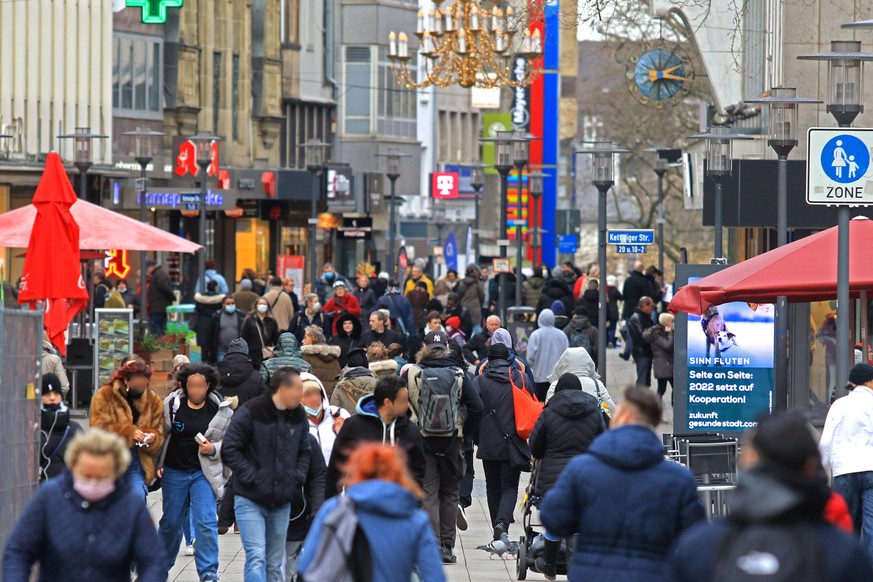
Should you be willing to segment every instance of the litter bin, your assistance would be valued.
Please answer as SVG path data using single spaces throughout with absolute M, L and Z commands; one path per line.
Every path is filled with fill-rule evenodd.
M 506 329 L 510 332 L 514 342 L 514 350 L 518 356 L 525 359 L 529 337 L 536 327 L 535 315 L 536 309 L 526 306 L 519 307 L 509 307 L 507 310 L 507 320 L 505 324 Z

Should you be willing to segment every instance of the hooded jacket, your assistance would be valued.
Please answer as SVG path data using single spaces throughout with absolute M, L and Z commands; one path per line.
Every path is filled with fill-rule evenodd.
M 524 304 L 535 309 L 537 306 L 544 287 L 547 281 L 544 277 L 532 276 L 527 278 L 522 285 L 522 289 Z
M 343 409 L 350 414 L 355 412 L 359 400 L 364 396 L 370 394 L 374 391 L 377 380 L 374 373 L 369 368 L 357 367 L 347 367 L 342 370 L 342 374 L 334 389 L 330 399 L 330 403 Z
M 275 357 L 264 361 L 260 367 L 260 373 L 269 388 L 272 373 L 282 367 L 291 367 L 296 369 L 301 372 L 305 371 L 310 372 L 311 368 L 310 364 L 303 359 L 303 355 L 296 338 L 292 333 L 284 333 L 279 336 L 279 342 L 274 349 Z
M 389 376 L 396 376 L 398 373 L 398 362 L 393 359 L 386 359 L 388 360 L 372 361 L 369 364 L 369 370 L 378 378 Z
M 214 269 L 205 269 L 203 280 L 207 284 L 212 281 L 215 281 L 217 285 L 217 290 L 219 294 L 224 295 L 228 293 L 229 289 L 225 278 Z M 195 293 L 201 293 L 202 291 L 201 281 L 199 279 L 195 286 Z
M 764 466 L 759 466 L 742 475 L 731 502 L 731 516 L 727 519 L 698 525 L 688 531 L 681 537 L 673 555 L 671 582 L 709 582 L 715 579 L 720 550 L 726 546 L 734 529 L 742 524 L 757 524 L 774 527 L 795 527 L 805 523 L 811 536 L 805 545 L 798 541 L 797 552 L 815 552 L 822 571 L 809 573 L 810 577 L 795 582 L 859 582 L 873 580 L 873 569 L 860 545 L 853 539 L 822 519 L 822 511 L 828 498 L 828 490 L 824 482 L 816 483 L 796 476 L 792 478 L 783 471 Z
M 289 410 L 278 410 L 269 393 L 249 401 L 238 409 L 224 436 L 221 459 L 234 472 L 233 495 L 244 497 L 255 503 L 269 507 L 278 507 L 293 501 L 301 502 L 301 488 L 306 480 L 311 459 L 311 453 L 307 418 L 302 406 Z
M 555 300 L 559 300 L 565 305 L 565 313 L 572 313 L 575 303 L 572 290 L 562 279 L 553 278 L 546 281 L 543 287 L 541 295 L 537 303 L 536 308 L 538 313 L 545 309 L 549 308 Z
M 551 534 L 563 537 L 578 536 L 570 567 L 570 581 L 611 580 L 626 582 L 668 582 L 670 547 L 686 529 L 705 519 L 703 506 L 698 496 L 694 478 L 685 467 L 664 459 L 663 445 L 651 429 L 641 425 L 625 425 L 602 434 L 590 446 L 587 453 L 571 460 L 539 507 L 542 522 Z
M 325 465 L 330 458 L 336 437 L 333 426 L 336 419 L 341 418 L 347 419 L 350 415 L 346 410 L 338 406 L 331 406 L 328 394 L 323 383 L 315 374 L 305 372 L 300 375 L 303 381 L 309 380 L 314 381 L 319 384 L 322 394 L 322 407 L 323 415 L 322 420 L 318 422 L 307 414 L 310 432 L 316 440 L 317 444 L 320 449 Z
M 481 325 L 482 319 L 482 306 L 485 300 L 485 293 L 478 276 L 467 275 L 460 282 L 456 290 L 460 298 L 460 305 L 467 309 L 474 325 Z
M 509 461 L 509 446 L 504 437 L 505 432 L 512 436 L 515 432 L 515 415 L 512 392 L 513 388 L 510 382 L 510 373 L 516 374 L 515 385 L 520 386 L 522 372 L 510 364 L 508 350 L 501 344 L 499 348 L 492 348 L 489 354 L 489 359 L 481 374 L 477 376 L 474 383 L 482 400 L 484 413 L 480 424 L 477 457 L 482 460 Z M 518 443 L 529 456 L 528 446 L 526 442 L 519 439 Z
M 362 530 L 369 543 L 372 563 L 372 573 L 366 578 L 381 582 L 408 582 L 412 577 L 413 569 L 417 570 L 420 579 L 429 582 L 444 582 L 446 578 L 440 560 L 438 546 L 431 527 L 428 515 L 419 506 L 419 501 L 408 491 L 396 483 L 378 480 L 371 480 L 354 485 L 347 490 L 347 494 L 354 504 L 355 512 Z M 305 542 L 298 564 L 299 571 L 305 576 L 316 555 L 321 536 L 325 530 L 323 524 L 327 516 L 336 506 L 337 499 L 329 499 L 322 507 L 316 518 Z
M 534 484 L 534 495 L 542 496 L 552 487 L 565 467 L 575 456 L 585 453 L 595 438 L 605 430 L 597 399 L 579 389 L 566 389 L 560 391 L 546 404 L 531 433 L 529 440 L 532 456 L 538 459 L 536 478 Z
M 334 319 L 334 323 L 331 331 L 332 335 L 336 335 L 337 329 L 336 323 L 341 315 L 349 314 L 359 318 L 361 314 L 361 308 L 357 299 L 351 291 L 347 289 L 345 294 L 341 298 L 335 294 L 322 308 L 322 311 Z
M 51 342 L 47 340 L 43 340 L 43 355 L 41 365 L 41 374 L 44 375 L 50 373 L 56 374 L 60 382 L 62 391 L 65 397 L 69 389 L 69 380 L 63 365 L 63 363 L 55 348 Z
M 237 397 L 239 407 L 252 399 L 263 394 L 268 390 L 263 378 L 258 371 L 254 370 L 247 354 L 235 352 L 227 354 L 223 361 L 217 364 L 220 381 L 220 393 L 226 397 Z
M 564 332 L 554 327 L 555 317 L 551 309 L 545 309 L 540 312 L 537 320 L 539 328 L 530 335 L 526 357 L 531 366 L 535 382 L 541 383 L 547 381 L 557 362 L 569 345 L 567 337 Z
M 213 323 L 213 316 L 222 310 L 225 295 L 218 293 L 198 293 L 194 294 L 195 314 L 194 321 L 188 324 L 193 326 L 197 335 L 197 343 L 202 349 L 204 353 L 204 360 L 213 361 L 215 355 L 207 352 L 211 347 L 212 338 L 211 334 Z
M 41 473 L 40 480 L 52 478 L 62 473 L 65 468 L 64 456 L 71 441 L 83 430 L 77 422 L 70 422 L 70 410 L 64 405 L 58 411 L 42 410 L 40 418 L 40 465 Z
M 305 539 L 316 515 L 324 503 L 325 497 L 325 485 L 326 463 L 316 438 L 310 433 L 309 438 L 312 457 L 303 488 L 303 508 L 298 512 L 292 514 L 289 524 L 286 537 L 287 541 L 301 541 Z
M 380 416 L 375 398 L 372 394 L 367 394 L 358 401 L 355 414 L 346 420 L 335 441 L 328 465 L 326 481 L 326 497 L 332 497 L 339 493 L 342 471 L 351 450 L 358 445 L 365 442 L 376 442 L 403 449 L 406 454 L 407 466 L 419 485 L 424 481 L 425 462 L 420 433 L 416 425 L 406 416 L 397 418 L 387 426 Z
M 569 345 L 572 345 L 573 336 L 582 333 L 587 334 L 591 348 L 589 354 L 594 361 L 596 367 L 598 355 L 597 351 L 598 329 L 591 322 L 586 315 L 575 314 L 563 330 L 568 339 Z
M 311 373 L 317 377 L 327 391 L 328 398 L 333 393 L 335 385 L 340 375 L 342 370 L 339 359 L 342 350 L 339 346 L 324 344 L 301 345 L 303 359 L 311 366 Z
M 580 302 L 584 307 L 587 316 L 592 325 L 597 326 L 599 319 L 599 290 L 591 289 L 586 289 L 582 295 Z
M 346 366 L 348 353 L 355 348 L 366 348 L 365 344 L 361 341 L 362 333 L 362 325 L 359 318 L 349 314 L 346 314 L 339 317 L 336 323 L 336 332 L 331 338 L 328 343 L 331 345 L 339 347 L 341 351 L 339 357 L 339 362 L 342 369 Z M 353 330 L 351 334 L 344 331 L 343 326 L 345 321 L 351 321 L 353 325 Z
M 551 383 L 547 394 L 547 402 L 554 396 L 558 379 L 565 373 L 572 373 L 580 379 L 583 391 L 608 404 L 611 411 L 615 410 L 615 404 L 608 391 L 600 380 L 600 376 L 596 371 L 596 366 L 590 354 L 583 348 L 569 348 L 562 354 L 548 380 Z
M 175 299 L 174 289 L 168 274 L 161 265 L 157 265 L 149 276 L 147 287 L 147 311 L 148 315 L 166 314 L 166 308 L 174 303 Z
M 672 330 L 668 332 L 662 325 L 658 324 L 646 329 L 643 333 L 643 339 L 651 345 L 653 356 L 653 370 L 655 379 L 673 379 L 674 371 L 673 367 L 674 353 L 674 335 Z

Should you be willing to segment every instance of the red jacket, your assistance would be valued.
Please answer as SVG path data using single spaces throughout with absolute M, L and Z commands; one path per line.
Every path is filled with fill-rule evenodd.
M 337 333 L 337 322 L 340 315 L 347 313 L 357 317 L 361 316 L 361 308 L 359 302 L 353 294 L 347 291 L 345 295 L 341 298 L 334 295 L 323 308 L 324 313 L 332 316 L 333 320 L 332 327 L 332 333 L 335 337 Z
M 846 502 L 842 496 L 836 492 L 832 492 L 830 498 L 825 506 L 823 518 L 827 522 L 835 526 L 847 534 L 853 534 L 853 522 Z

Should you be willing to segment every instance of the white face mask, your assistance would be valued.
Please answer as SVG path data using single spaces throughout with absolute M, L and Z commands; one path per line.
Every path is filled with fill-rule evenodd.
M 268 306 L 264 304 L 259 304 L 257 307 L 257 311 L 262 314 L 267 312 L 268 308 Z

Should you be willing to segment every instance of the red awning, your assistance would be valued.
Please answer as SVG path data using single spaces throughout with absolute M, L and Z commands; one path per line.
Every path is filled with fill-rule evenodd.
M 110 210 L 79 199 L 70 208 L 71 214 L 80 227 L 79 238 L 80 249 L 95 250 L 115 250 L 195 253 L 200 249 L 200 245 Z M 32 204 L 0 215 L 0 247 L 15 248 L 27 248 L 36 215 L 36 209 Z
M 685 286 L 678 291 L 668 307 L 672 313 L 682 312 L 701 314 L 710 306 L 736 301 L 759 303 L 774 303 L 779 295 L 786 295 L 789 302 L 808 302 L 835 299 L 837 283 L 837 227 L 833 227 L 729 267 Z M 850 290 L 854 298 L 862 291 L 873 291 L 873 262 L 870 257 L 873 247 L 873 222 L 862 216 L 850 221 Z

